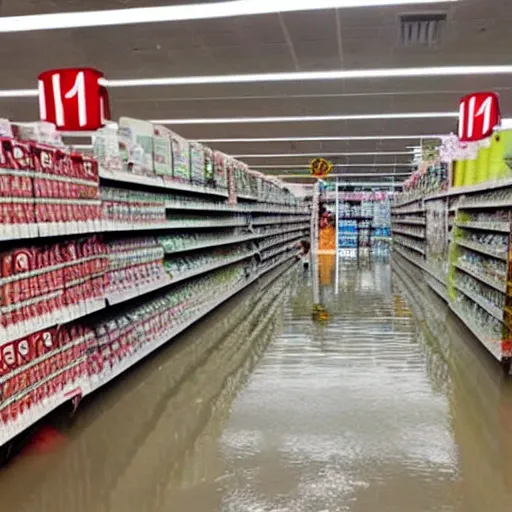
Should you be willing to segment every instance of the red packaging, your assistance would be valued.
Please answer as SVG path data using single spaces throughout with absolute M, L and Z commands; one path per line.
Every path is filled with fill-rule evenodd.
M 10 138 L 0 137 L 0 167 L 15 170 L 32 170 L 32 162 L 30 148 L 30 144 Z
M 55 167 L 57 148 L 36 142 L 30 142 L 30 153 L 31 153 L 33 169 L 38 173 L 49 174 L 55 174 Z
M 7 369 L 7 373 L 17 368 L 17 361 L 16 357 L 15 342 L 10 342 L 5 344 L 0 348 L 1 356 L 3 363 Z
M 57 342 L 55 330 L 49 329 L 35 333 L 30 336 L 30 343 L 34 357 L 40 357 L 56 349 L 58 345 L 57 346 Z
M 30 338 L 25 338 L 15 342 L 16 351 L 17 367 L 23 366 L 27 364 L 32 361 L 35 357 L 36 352 L 32 343 L 31 342 Z

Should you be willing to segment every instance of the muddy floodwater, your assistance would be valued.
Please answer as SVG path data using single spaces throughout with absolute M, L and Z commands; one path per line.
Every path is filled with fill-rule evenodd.
M 512 511 L 512 384 L 467 330 L 411 269 L 397 268 L 391 258 L 347 257 L 336 263 L 334 256 L 321 256 L 317 277 L 295 265 L 273 282 L 269 277 L 236 297 L 141 364 L 84 402 L 72 420 L 59 413 L 46 421 L 64 440 L 51 450 L 22 453 L 0 472 L 0 510 L 12 512 L 508 512 Z M 322 303 L 322 315 L 313 316 L 314 302 Z

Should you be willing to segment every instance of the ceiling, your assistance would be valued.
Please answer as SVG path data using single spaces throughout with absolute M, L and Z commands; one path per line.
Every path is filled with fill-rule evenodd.
M 89 66 L 102 70 L 109 79 L 329 70 L 469 65 L 510 64 L 509 52 L 512 45 L 512 2 L 508 0 L 460 0 L 459 2 L 434 5 L 346 9 L 261 15 L 220 19 L 14 33 L 2 33 L 0 89 L 35 88 L 38 73 L 51 68 Z M 115 119 L 122 115 L 146 119 L 216 118 L 424 112 L 456 112 L 459 98 L 465 93 L 490 89 L 500 93 L 503 116 L 512 116 L 512 75 L 458 77 L 366 79 L 265 83 L 121 88 L 110 90 L 112 109 Z M 205 140 L 211 139 L 418 135 L 447 133 L 455 129 L 455 119 L 427 119 L 260 123 L 190 124 L 169 127 L 187 138 Z M 235 155 L 303 154 L 307 156 L 240 158 L 253 166 L 275 166 L 261 171 L 277 174 L 304 172 L 311 157 L 332 153 L 360 153 L 407 152 L 407 146 L 418 145 L 418 138 L 407 140 L 385 140 L 242 142 L 208 142 L 211 146 Z M 151 0 L 0 0 L 0 16 L 6 16 L 179 4 L 184 1 Z M 439 42 L 435 47 L 400 45 L 399 14 L 445 12 L 448 17 Z M 405 172 L 411 154 L 328 156 L 333 163 L 347 166 L 335 168 L 337 173 L 389 173 L 394 171 Z M 21 121 L 35 120 L 38 115 L 36 98 L 0 98 L 0 116 Z

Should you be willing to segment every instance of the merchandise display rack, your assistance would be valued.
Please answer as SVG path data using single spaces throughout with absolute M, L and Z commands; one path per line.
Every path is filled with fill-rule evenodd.
M 86 198 L 40 197 L 35 186 L 38 179 L 63 182 L 68 179 L 62 175 L 48 177 L 39 169 L 1 168 L 0 177 L 13 184 L 23 176 L 30 195 L 18 198 L 13 185 L 0 195 L 0 440 L 1 447 L 64 403 L 78 400 L 99 389 L 227 300 L 274 269 L 277 276 L 298 257 L 298 241 L 309 237 L 311 222 L 310 209 L 278 182 L 242 167 L 227 167 L 224 177 L 215 176 L 207 182 L 195 183 L 172 178 L 173 170 L 166 176 L 145 175 L 121 170 L 106 171 L 90 157 L 80 156 L 81 166 L 90 165 L 94 172 L 85 180 L 71 179 L 73 186 L 87 186 Z M 25 202 L 35 214 L 18 214 Z M 56 205 L 66 213 L 49 214 L 47 209 Z M 29 144 L 13 139 L 12 144 Z
M 366 247 L 373 248 L 379 248 L 383 243 L 387 244 L 390 240 L 390 200 L 387 192 L 346 192 L 338 190 L 343 185 L 340 181 L 337 185 L 336 199 L 338 242 L 338 249 Z
M 454 312 L 488 351 L 510 372 L 512 355 L 512 180 L 505 180 L 469 186 L 451 188 L 447 191 L 401 202 L 397 201 L 392 208 L 393 246 L 399 260 L 406 261 L 421 269 L 428 285 L 446 301 Z

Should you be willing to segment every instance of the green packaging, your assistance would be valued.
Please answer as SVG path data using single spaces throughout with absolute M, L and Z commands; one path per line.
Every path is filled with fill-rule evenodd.
M 185 139 L 172 132 L 171 133 L 171 145 L 173 165 L 173 176 L 175 180 L 190 182 L 191 180 L 190 165 L 190 157 L 189 142 Z
M 191 142 L 189 146 L 190 148 L 190 166 L 191 178 L 192 182 L 201 185 L 205 183 L 205 164 L 204 147 L 200 143 L 196 142 Z

